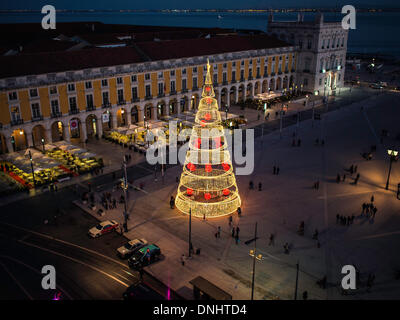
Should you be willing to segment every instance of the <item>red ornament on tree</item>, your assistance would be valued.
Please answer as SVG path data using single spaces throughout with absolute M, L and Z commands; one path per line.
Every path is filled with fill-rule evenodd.
M 187 165 L 187 168 L 191 171 L 195 171 L 196 170 L 196 166 L 193 164 L 189 162 Z
M 209 173 L 210 172 L 212 171 L 212 167 L 211 164 L 206 164 L 205 167 L 205 171 Z
M 195 147 L 199 149 L 201 148 L 201 138 L 197 138 L 195 143 Z
M 224 189 L 223 191 L 223 195 L 226 196 L 230 194 L 230 190 L 228 189 Z
M 201 120 L 200 123 L 202 127 L 206 127 L 204 126 L 206 125 L 204 120 Z
M 211 88 L 208 86 L 206 87 L 205 88 L 206 92 L 210 92 Z
M 193 189 L 189 188 L 187 188 L 187 195 L 189 196 L 193 195 Z
M 204 119 L 208 121 L 211 120 L 211 114 L 210 113 L 206 113 L 204 116 Z
M 206 102 L 207 100 L 207 104 L 211 105 L 210 104 L 212 103 L 212 99 L 211 98 L 207 98 Z
M 226 163 L 222 163 L 222 166 L 225 171 L 228 171 L 230 169 L 230 165 Z
M 211 194 L 210 193 L 206 193 L 205 192 L 204 197 L 206 200 L 210 200 L 211 198 Z

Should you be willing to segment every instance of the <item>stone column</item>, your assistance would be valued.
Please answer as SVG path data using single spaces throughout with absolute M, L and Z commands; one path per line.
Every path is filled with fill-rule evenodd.
M 165 115 L 168 116 L 169 114 L 169 109 L 170 111 L 169 105 L 170 107 L 170 102 L 167 102 L 164 107 L 165 107 L 165 111 L 164 109 L 165 113 Z
M 139 107 L 138 105 L 138 122 L 143 122 L 144 120 L 144 106 L 140 105 Z
M 4 139 L 5 140 L 8 151 L 8 153 L 14 152 L 13 151 L 13 147 L 11 141 L 11 136 L 5 136 Z
M 52 143 L 52 132 L 51 128 L 49 129 L 45 129 L 45 135 L 44 140 L 45 138 L 45 143 Z
M 32 131 L 27 132 L 26 130 L 25 133 L 25 134 L 27 142 L 27 147 L 31 147 L 33 146 L 33 142 Z
M 112 128 L 115 129 L 118 127 L 117 115 L 116 112 L 110 112 L 112 119 Z
M 85 142 L 87 138 L 87 133 L 86 122 L 83 123 L 83 122 L 80 123 L 81 127 L 81 132 L 80 130 L 81 138 L 82 142 Z
M 64 139 L 66 142 L 70 142 L 70 133 L 69 124 L 65 125 L 63 124 L 64 135 Z
M 234 87 L 236 88 L 234 96 L 235 103 L 238 103 L 238 94 L 239 94 L 238 90 L 238 86 Z
M 130 111 L 129 113 L 126 109 L 125 111 L 125 115 L 126 123 L 128 127 L 130 126 L 132 122 L 131 120 L 131 116 Z
M 103 133 L 103 128 L 102 117 L 101 117 L 96 120 L 96 127 L 97 133 L 99 137 L 100 139 Z
M 158 113 L 158 105 L 154 106 L 152 106 L 152 118 L 153 120 L 157 120 L 158 118 L 157 111 Z

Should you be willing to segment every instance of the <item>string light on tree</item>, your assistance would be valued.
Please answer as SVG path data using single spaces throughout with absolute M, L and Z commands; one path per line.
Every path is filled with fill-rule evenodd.
M 192 130 L 191 137 L 189 143 L 189 149 L 186 154 L 186 158 L 176 196 L 175 201 L 176 207 L 182 212 L 188 214 L 191 210 L 191 215 L 203 218 L 206 217 L 210 218 L 228 215 L 236 211 L 241 204 L 241 200 L 239 194 L 225 137 L 218 105 L 212 84 L 209 64 L 207 61 L 207 72 L 202 94 L 195 120 L 196 124 Z M 207 154 L 209 157 L 202 157 Z

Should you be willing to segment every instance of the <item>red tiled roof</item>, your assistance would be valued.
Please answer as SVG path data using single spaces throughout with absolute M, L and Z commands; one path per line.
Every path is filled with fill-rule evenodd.
M 0 76 L 3 78 L 17 76 L 32 75 L 83 69 L 118 65 L 141 62 L 144 61 L 133 47 L 122 47 L 120 48 L 104 48 L 86 49 L 74 51 L 52 52 L 47 53 L 27 54 L 11 56 L 0 56 Z
M 220 53 L 232 52 L 290 46 L 287 43 L 270 36 L 264 35 L 251 35 L 249 36 L 215 36 L 208 39 L 203 38 L 160 41 L 137 42 L 135 45 L 139 50 L 131 46 L 114 48 L 94 48 L 72 51 L 49 52 L 30 54 L 21 54 L 13 56 L 0 56 L 0 77 L 5 78 L 9 77 L 50 73 L 91 68 L 143 62 L 149 58 L 154 61 L 187 57 L 212 55 Z M 143 53 L 147 56 L 143 57 Z
M 153 60 L 173 59 L 187 57 L 210 55 L 221 53 L 242 51 L 269 48 L 291 46 L 283 41 L 267 35 L 252 35 L 250 36 L 216 36 L 209 39 L 202 38 L 200 39 L 192 39 L 165 41 L 158 41 L 137 43 L 137 46 L 148 56 Z

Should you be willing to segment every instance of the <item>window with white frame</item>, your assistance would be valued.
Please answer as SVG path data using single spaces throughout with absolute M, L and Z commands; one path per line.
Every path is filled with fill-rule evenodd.
M 158 79 L 163 79 L 163 72 L 158 72 Z
M 11 116 L 11 120 L 12 122 L 16 122 L 20 120 L 21 120 L 21 116 L 19 106 L 12 106 L 10 109 Z
M 68 92 L 74 92 L 75 90 L 75 84 L 73 83 L 71 83 L 67 85 L 67 88 Z
M 136 99 L 138 98 L 138 94 L 137 87 L 132 87 L 132 99 Z
M 108 80 L 106 79 L 102 79 L 101 82 L 101 86 L 104 87 L 108 87 Z
M 164 85 L 161 81 L 159 84 L 158 82 L 158 95 L 160 95 L 160 96 L 164 94 Z
M 73 111 L 77 110 L 77 106 L 76 97 L 69 97 L 69 102 L 70 110 Z
M 31 103 L 32 117 L 34 119 L 40 118 L 40 116 L 41 116 L 39 103 L 33 103 L 32 105 Z
M 124 90 L 122 89 L 118 89 L 117 92 L 117 98 L 119 103 L 122 103 L 124 100 Z
M 59 103 L 57 99 L 53 99 L 55 100 L 51 100 L 51 111 L 52 115 L 58 115 L 60 111 L 59 108 Z
M 198 87 L 197 78 L 198 77 L 193 77 L 193 81 L 192 79 L 193 85 L 193 89 L 196 89 Z
M 182 70 L 182 74 L 185 75 L 186 73 L 186 68 L 183 68 Z
M 186 90 L 187 88 L 187 84 L 186 79 L 182 79 L 182 90 Z
M 92 82 L 90 81 L 86 81 L 85 84 L 85 88 L 88 89 L 92 89 Z
M 147 98 L 151 97 L 151 85 L 149 84 L 148 83 L 145 87 L 145 94 Z
M 133 82 L 137 82 L 137 75 L 132 75 L 131 78 L 132 83 Z
M 223 82 L 226 83 L 227 81 L 227 73 L 225 72 L 223 72 Z
M 150 80 L 150 73 L 146 73 L 145 76 L 145 80 Z
M 86 97 L 86 101 L 87 107 L 93 107 L 94 103 L 93 105 L 93 95 L 91 94 L 87 94 Z
M 175 92 L 176 90 L 175 82 L 173 79 L 170 83 L 170 90 L 171 92 Z
M 120 84 L 118 85 L 123 84 L 123 78 L 121 77 L 117 77 L 117 81 L 116 79 L 117 83 L 118 84 Z
M 33 88 L 29 90 L 30 96 L 32 98 L 38 97 L 38 92 L 37 88 Z
M 53 95 L 53 94 L 57 94 L 57 87 L 55 86 L 51 86 L 49 89 L 49 93 Z
M 197 73 L 197 67 L 193 67 L 193 73 Z
M 103 93 L 102 91 L 102 95 L 103 105 L 105 105 L 109 104 L 109 95 L 108 91 L 104 91 Z
M 175 70 L 170 70 L 170 76 L 175 76 Z
M 14 92 L 10 92 L 8 93 L 9 101 L 13 101 L 18 99 L 17 92 L 18 91 L 12 91 Z

